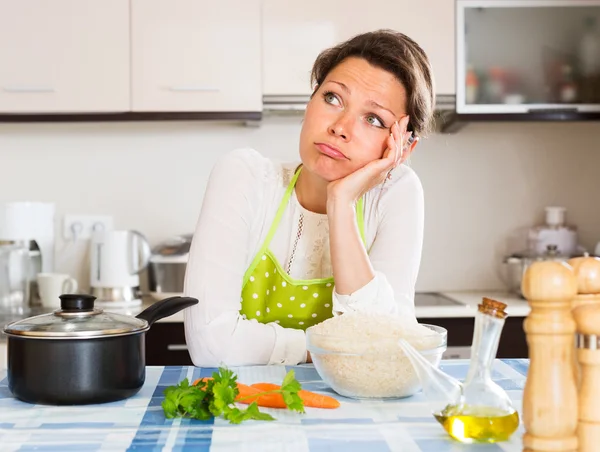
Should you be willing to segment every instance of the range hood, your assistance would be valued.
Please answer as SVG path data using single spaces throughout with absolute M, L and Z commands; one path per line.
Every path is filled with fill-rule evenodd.
M 263 95 L 263 117 L 294 116 L 302 116 L 310 99 L 310 95 Z M 435 111 L 436 125 L 436 129 L 441 132 L 453 132 L 458 129 L 450 127 L 455 123 L 456 100 L 454 95 L 438 95 L 436 98 L 436 107 Z

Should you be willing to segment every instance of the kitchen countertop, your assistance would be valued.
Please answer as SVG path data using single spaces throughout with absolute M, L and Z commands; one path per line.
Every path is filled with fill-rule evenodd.
M 483 297 L 489 297 L 507 304 L 507 312 L 509 316 L 524 317 L 528 315 L 530 308 L 526 300 L 514 294 L 506 292 L 484 291 L 449 291 L 451 292 L 429 293 L 422 295 L 433 295 L 439 299 L 439 303 L 435 305 L 421 305 L 419 293 L 415 296 L 415 311 L 418 319 L 431 318 L 448 318 L 473 317 L 477 310 L 477 306 L 481 301 Z M 126 308 L 119 307 L 111 309 L 103 306 L 104 310 L 130 315 L 136 315 L 157 301 L 150 297 L 143 297 L 143 304 Z M 30 314 L 9 318 L 0 316 L 0 327 L 17 319 L 50 312 L 52 309 L 36 307 Z M 174 323 L 183 322 L 183 311 L 158 321 L 159 322 L 170 322 Z M 7 340 L 0 330 L 0 342 Z
M 416 294 L 415 301 L 415 311 L 417 318 L 430 318 L 473 317 L 477 311 L 477 305 L 481 302 L 483 297 L 487 297 L 492 298 L 507 304 L 507 312 L 508 316 L 523 317 L 527 316 L 530 310 L 529 306 L 526 300 L 513 293 L 494 291 L 449 291 L 451 292 L 425 293 L 421 295 L 433 295 L 439 298 L 447 297 L 452 301 L 444 303 L 441 299 L 439 304 L 427 306 L 419 304 L 419 293 Z M 183 312 L 179 312 L 167 318 L 160 320 L 160 322 L 183 322 Z M 136 315 L 143 309 L 151 304 L 153 300 L 145 300 L 141 307 L 131 309 L 132 315 Z
M 506 303 L 507 307 L 506 311 L 509 316 L 524 317 L 528 315 L 530 308 L 526 300 L 513 293 L 494 291 L 449 291 L 451 292 L 428 293 L 421 294 L 417 293 L 415 297 L 415 312 L 417 318 L 445 318 L 474 317 L 477 310 L 477 305 L 481 302 L 483 297 L 488 297 Z M 420 305 L 419 300 L 419 295 L 431 295 L 449 298 L 452 301 L 428 306 Z M 183 322 L 183 311 L 161 320 L 161 322 Z M 150 304 L 146 301 L 142 308 L 139 308 L 140 311 Z
M 477 305 L 481 303 L 483 297 L 491 298 L 504 303 L 507 305 L 506 311 L 509 317 L 526 317 L 530 311 L 530 306 L 526 300 L 513 293 L 498 291 L 450 291 L 448 292 L 441 292 L 440 294 L 456 301 L 460 305 L 456 306 L 424 307 L 420 307 L 416 301 L 415 308 L 417 318 L 447 317 L 473 317 L 477 311 Z
M 108 404 L 73 407 L 57 407 L 32 405 L 18 401 L 9 392 L 4 371 L 0 371 L 0 443 L 3 451 L 38 450 L 185 451 L 265 450 L 316 451 L 369 451 L 392 450 L 416 452 L 475 451 L 522 452 L 523 423 L 509 441 L 493 444 L 463 445 L 451 439 L 431 415 L 422 393 L 404 399 L 386 400 L 353 400 L 336 395 L 322 381 L 312 365 L 290 366 L 265 366 L 232 368 L 238 375 L 239 381 L 249 384 L 261 381 L 281 382 L 288 369 L 293 369 L 305 389 L 326 393 L 340 399 L 341 407 L 335 410 L 307 409 L 306 415 L 275 409 L 260 409 L 272 414 L 277 420 L 272 422 L 248 421 L 239 425 L 231 425 L 221 419 L 208 421 L 165 419 L 161 406 L 164 388 L 187 378 L 191 380 L 211 375 L 213 370 L 190 367 L 148 367 L 145 384 L 139 393 L 127 400 Z M 529 361 L 525 360 L 495 360 L 492 375 L 493 380 L 506 390 L 516 409 L 521 413 L 522 397 Z M 461 380 L 466 376 L 468 365 L 466 359 L 441 362 L 442 370 Z

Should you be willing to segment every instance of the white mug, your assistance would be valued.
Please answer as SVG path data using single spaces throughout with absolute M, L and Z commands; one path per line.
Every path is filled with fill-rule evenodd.
M 37 278 L 38 290 L 42 306 L 47 307 L 60 307 L 60 301 L 59 296 L 68 293 L 75 293 L 78 289 L 78 285 L 76 280 L 67 274 L 53 273 L 38 273 Z

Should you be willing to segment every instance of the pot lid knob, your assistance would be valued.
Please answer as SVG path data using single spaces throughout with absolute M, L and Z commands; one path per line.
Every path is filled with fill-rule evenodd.
M 61 310 L 64 312 L 80 312 L 93 311 L 94 307 L 95 296 L 83 294 L 64 294 L 59 296 L 61 303 Z

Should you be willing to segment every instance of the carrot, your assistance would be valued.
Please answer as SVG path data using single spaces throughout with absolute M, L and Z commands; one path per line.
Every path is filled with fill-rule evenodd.
M 194 386 L 195 386 L 201 382 L 207 382 L 208 380 L 212 380 L 212 378 L 210 377 L 206 377 L 204 378 L 200 378 L 196 380 L 191 384 Z
M 241 386 L 239 395 L 235 398 L 238 403 L 249 404 L 256 402 L 258 406 L 274 408 L 288 408 L 280 394 L 264 394 L 264 390 L 250 386 L 244 385 L 238 383 L 238 388 Z
M 256 402 L 258 406 L 274 408 L 288 408 L 280 394 L 263 394 L 263 390 L 246 385 L 238 383 L 238 387 L 239 393 L 236 399 L 237 402 L 245 404 L 249 404 Z
M 274 408 L 288 408 L 280 394 L 263 394 L 264 390 L 252 387 L 238 382 L 237 386 L 239 393 L 236 399 L 237 402 L 245 404 L 250 404 L 256 401 L 258 406 Z M 196 385 L 202 381 L 205 382 L 212 379 L 211 377 L 206 377 L 204 378 L 200 378 L 194 381 L 192 385 Z
M 297 393 L 303 401 L 306 407 L 310 407 L 330 409 L 334 409 L 340 407 L 340 402 L 334 398 L 305 390 L 301 390 Z M 261 391 L 274 391 L 280 389 L 280 386 L 272 383 L 257 383 L 250 386 Z M 280 394 L 268 394 L 278 398 L 283 402 L 283 396 Z

